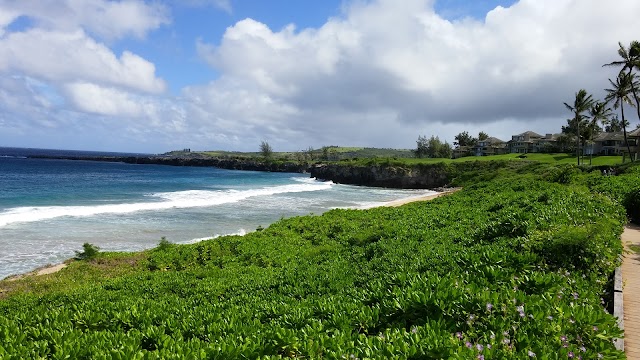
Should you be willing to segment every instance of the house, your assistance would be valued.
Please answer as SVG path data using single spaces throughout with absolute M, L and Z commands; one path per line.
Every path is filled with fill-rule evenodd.
M 452 154 L 452 158 L 455 159 L 467 156 L 470 156 L 472 153 L 472 148 L 471 148 L 467 146 L 459 146 L 455 148 L 454 147 Z
M 526 132 L 512 136 L 512 139 L 508 142 L 509 152 L 514 153 L 546 152 L 548 152 L 555 147 L 555 143 L 558 135 L 551 134 L 547 134 L 543 136 L 532 131 L 526 131 Z
M 587 145 L 587 149 L 585 149 L 585 153 L 590 153 L 592 147 L 593 154 L 604 155 L 620 155 L 628 152 L 626 143 L 624 141 L 624 132 L 605 132 L 600 134 L 593 140 L 593 144 Z M 640 135 L 640 128 L 627 133 L 627 137 L 632 154 L 637 154 L 640 149 L 638 146 Z
M 485 156 L 502 154 L 507 153 L 508 148 L 506 142 L 494 137 L 490 137 L 482 141 L 478 141 L 472 150 L 473 155 L 478 156 Z

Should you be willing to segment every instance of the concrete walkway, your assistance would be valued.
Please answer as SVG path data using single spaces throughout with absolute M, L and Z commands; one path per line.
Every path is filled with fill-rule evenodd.
M 640 227 L 632 225 L 628 225 L 625 229 L 621 238 L 626 250 L 630 251 L 624 255 L 622 267 L 622 276 L 624 287 L 623 295 L 624 319 L 624 330 L 625 334 L 624 341 L 624 349 L 628 359 L 640 359 L 640 253 L 630 250 L 630 245 L 637 245 L 636 250 L 640 249 Z

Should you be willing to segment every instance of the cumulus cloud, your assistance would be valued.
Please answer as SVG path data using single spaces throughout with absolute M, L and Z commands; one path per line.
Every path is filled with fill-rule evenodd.
M 125 37 L 144 38 L 147 33 L 169 22 L 165 7 L 134 0 L 113 1 L 97 0 L 66 0 L 62 1 L 8 0 L 0 4 L 0 74 L 13 80 L 4 84 L 0 105 L 0 110 L 5 122 L 15 129 L 24 128 L 30 119 L 40 119 L 31 125 L 35 128 L 43 124 L 48 128 L 69 126 L 67 119 L 84 119 L 96 124 L 90 117 L 96 115 L 125 116 L 142 116 L 146 113 L 135 100 L 141 94 L 162 94 L 166 89 L 166 82 L 157 76 L 155 64 L 127 50 L 118 55 L 99 38 L 109 41 Z M 74 130 L 80 128 L 79 123 L 74 123 Z M 20 23 L 11 28 L 12 24 L 21 19 Z M 17 91 L 8 93 L 7 87 Z
M 8 72 L 17 71 L 47 80 L 67 82 L 79 79 L 123 86 L 142 91 L 158 93 L 163 91 L 166 86 L 163 80 L 156 77 L 154 64 L 126 50 L 118 59 L 109 48 L 87 36 L 81 29 L 71 32 L 47 31 L 39 29 L 33 29 L 23 32 L 14 32 L 0 39 L 0 71 Z
M 128 50 L 116 55 L 108 44 L 121 38 L 140 37 L 170 21 L 166 7 L 143 1 L 67 0 L 61 1 L 11 0 L 0 3 L 0 74 L 21 76 L 0 82 L 0 124 L 19 134 L 28 125 L 61 129 L 73 123 L 74 131 L 83 134 L 113 134 L 110 145 L 120 141 L 161 150 L 174 148 L 256 150 L 261 140 L 269 140 L 276 150 L 300 150 L 309 146 L 338 145 L 390 147 L 413 147 L 418 135 L 436 135 L 451 142 L 457 133 L 483 131 L 506 140 L 515 134 L 529 129 L 541 133 L 558 132 L 569 115 L 561 103 L 570 101 L 577 89 L 584 88 L 601 98 L 608 79 L 617 71 L 600 66 L 617 58 L 618 41 L 627 44 L 640 34 L 640 24 L 636 19 L 640 6 L 638 0 L 618 0 L 614 5 L 598 0 L 521 0 L 509 7 L 497 7 L 480 19 L 466 17 L 450 20 L 435 11 L 432 0 L 373 0 L 344 2 L 343 12 L 316 28 L 299 28 L 294 24 L 275 29 L 257 19 L 244 19 L 228 27 L 219 41 L 194 40 L 199 56 L 220 75 L 212 82 L 187 86 L 174 98 L 165 94 L 166 83 L 156 75 L 155 64 Z M 230 0 L 191 0 L 180 5 L 202 6 L 211 5 L 232 12 Z M 23 15 L 35 21 L 33 26 L 10 31 L 10 25 Z M 34 86 L 27 78 L 43 82 L 45 86 Z
M 434 13 L 431 0 L 379 1 L 354 2 L 341 17 L 330 18 L 321 28 L 297 30 L 293 25 L 275 31 L 257 20 L 245 19 L 228 28 L 219 45 L 197 43 L 201 56 L 228 79 L 245 82 L 242 91 L 250 89 L 254 96 L 268 98 L 280 108 L 287 107 L 293 110 L 276 118 L 272 123 L 287 129 L 296 129 L 311 138 L 338 128 L 335 140 L 346 144 L 366 132 L 381 133 L 370 137 L 371 145 L 377 139 L 388 145 L 400 144 L 400 137 L 415 130 L 438 134 L 438 127 L 447 130 L 445 124 L 458 124 L 456 133 L 465 128 L 486 128 L 497 122 L 512 125 L 501 136 L 508 137 L 510 131 L 547 128 L 546 132 L 557 132 L 566 117 L 561 102 L 569 100 L 578 89 L 585 88 L 600 97 L 610 72 L 600 66 L 616 57 L 617 41 L 627 43 L 640 32 L 640 25 L 633 14 L 640 13 L 640 2 L 623 0 L 613 6 L 596 0 L 522 0 L 508 8 L 497 7 L 480 20 L 469 18 L 451 22 Z M 211 84 L 210 92 L 237 91 L 232 88 L 221 89 L 229 81 Z M 249 109 L 237 109 L 238 120 L 253 114 Z
M 73 31 L 80 27 L 105 39 L 117 39 L 127 36 L 142 38 L 150 31 L 170 22 L 167 8 L 157 3 L 148 3 L 138 0 L 124 0 L 118 1 L 96 0 L 7 0 L 0 3 L 0 14 L 14 14 L 14 19 L 19 16 L 23 16 L 34 21 L 36 26 L 43 28 L 67 31 Z M 0 16 L 0 25 L 3 25 L 2 16 Z

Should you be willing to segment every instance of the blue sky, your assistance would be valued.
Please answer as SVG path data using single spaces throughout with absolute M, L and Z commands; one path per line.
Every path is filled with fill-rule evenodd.
M 615 60 L 618 40 L 627 44 L 640 33 L 634 14 L 640 13 L 640 3 L 634 0 L 619 0 L 614 7 L 599 0 L 434 0 L 182 0 L 147 1 L 139 0 L 0 0 L 0 146 L 16 146 L 118 151 L 163 152 L 180 148 L 255 151 L 262 140 L 270 141 L 275 150 L 292 151 L 328 145 L 412 148 L 418 135 L 435 135 L 451 143 L 456 133 L 484 131 L 503 140 L 529 129 L 541 133 L 558 133 L 569 115 L 563 107 L 581 87 L 600 97 L 616 69 L 602 69 L 601 64 Z
M 213 80 L 219 75 L 216 71 L 198 58 L 195 39 L 199 39 L 216 45 L 224 34 L 226 28 L 246 18 L 254 19 L 263 23 L 273 30 L 279 30 L 290 24 L 294 24 L 299 29 L 321 27 L 330 17 L 341 17 L 343 7 L 349 4 L 340 0 L 279 0 L 275 1 L 244 0 L 231 3 L 231 11 L 212 4 L 198 6 L 180 5 L 171 7 L 172 25 L 163 27 L 149 34 L 147 39 L 141 40 L 134 39 L 118 42 L 113 50 L 119 52 L 129 49 L 136 49 L 136 53 L 154 62 L 157 67 L 157 74 L 168 81 L 171 92 L 177 95 L 184 86 Z M 439 0 L 434 3 L 434 10 L 448 20 L 457 21 L 469 17 L 482 20 L 487 12 L 498 6 L 508 7 L 513 4 L 514 0 Z

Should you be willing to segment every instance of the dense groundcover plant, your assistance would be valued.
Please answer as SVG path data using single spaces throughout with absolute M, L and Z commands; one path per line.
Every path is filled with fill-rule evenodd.
M 619 236 L 626 221 L 624 207 L 607 197 L 590 191 L 587 186 L 552 183 L 527 177 L 516 177 L 468 186 L 460 192 L 428 202 L 366 210 L 333 210 L 322 215 L 284 219 L 263 230 L 240 237 L 224 237 L 191 245 L 160 247 L 148 253 L 139 271 L 100 283 L 39 295 L 15 295 L 0 301 L 0 358 L 183 359 L 304 358 L 348 359 L 385 358 L 410 359 L 623 359 L 625 354 L 614 349 L 612 339 L 620 335 L 615 318 L 605 311 L 607 283 L 622 251 Z

